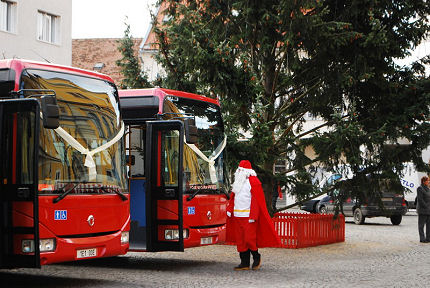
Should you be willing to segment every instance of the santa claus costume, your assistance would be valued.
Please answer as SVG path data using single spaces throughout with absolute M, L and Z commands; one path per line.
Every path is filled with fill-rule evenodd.
M 238 168 L 235 173 L 235 180 L 233 184 L 231 196 L 227 210 L 227 230 L 226 241 L 232 243 L 236 243 L 241 262 L 234 270 L 249 270 L 250 262 L 250 255 L 253 254 L 253 260 L 252 269 L 255 270 L 259 269 L 261 265 L 261 256 L 258 251 L 258 248 L 265 247 L 280 247 L 280 240 L 274 228 L 273 222 L 268 213 L 266 205 L 265 198 L 261 183 L 257 177 L 256 173 L 252 168 L 251 163 L 247 160 L 242 160 Z

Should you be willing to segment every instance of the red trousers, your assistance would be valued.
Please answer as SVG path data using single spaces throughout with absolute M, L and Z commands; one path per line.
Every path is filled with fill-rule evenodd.
M 235 228 L 235 238 L 238 252 L 244 252 L 249 249 L 253 251 L 257 250 L 257 223 L 257 222 L 249 223 L 249 217 L 234 217 L 234 221 L 236 222 Z

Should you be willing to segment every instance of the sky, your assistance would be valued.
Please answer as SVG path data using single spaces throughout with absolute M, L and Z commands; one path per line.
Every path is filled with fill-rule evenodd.
M 425 56 L 430 55 L 430 37 L 428 40 L 423 42 L 419 45 L 412 51 L 411 52 L 411 56 L 407 57 L 406 58 L 401 60 L 397 60 L 396 63 L 400 65 L 407 65 L 412 62 L 420 59 L 424 57 Z M 426 75 L 430 75 L 430 68 L 428 64 L 426 67 Z
M 120 38 L 124 36 L 124 31 L 126 27 L 124 23 L 127 15 L 128 19 L 126 23 L 130 24 L 131 34 L 134 38 L 141 38 L 145 36 L 151 21 L 150 16 L 150 6 L 154 4 L 157 0 L 72 0 L 72 39 L 91 38 Z

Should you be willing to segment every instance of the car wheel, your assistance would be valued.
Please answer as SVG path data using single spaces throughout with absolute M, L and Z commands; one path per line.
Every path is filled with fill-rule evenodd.
M 354 223 L 360 225 L 364 223 L 365 221 L 365 217 L 364 217 L 360 208 L 356 208 L 354 211 L 353 215 L 354 221 Z
M 399 225 L 401 223 L 402 219 L 402 215 L 394 215 L 390 217 L 391 223 L 394 225 Z
M 318 213 L 318 209 L 317 211 L 319 202 L 318 200 L 314 205 L 313 208 L 313 212 L 311 213 Z
M 326 206 L 322 206 L 320 207 L 319 208 L 319 213 L 322 214 L 327 214 L 327 210 Z

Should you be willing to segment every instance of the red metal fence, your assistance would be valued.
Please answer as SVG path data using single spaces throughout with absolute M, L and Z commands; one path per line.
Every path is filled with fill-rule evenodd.
M 343 242 L 345 239 L 345 220 L 343 215 L 339 215 L 335 219 L 332 214 L 316 214 L 294 213 L 276 213 L 273 218 L 275 229 L 280 237 L 283 248 L 302 248 L 338 242 Z

